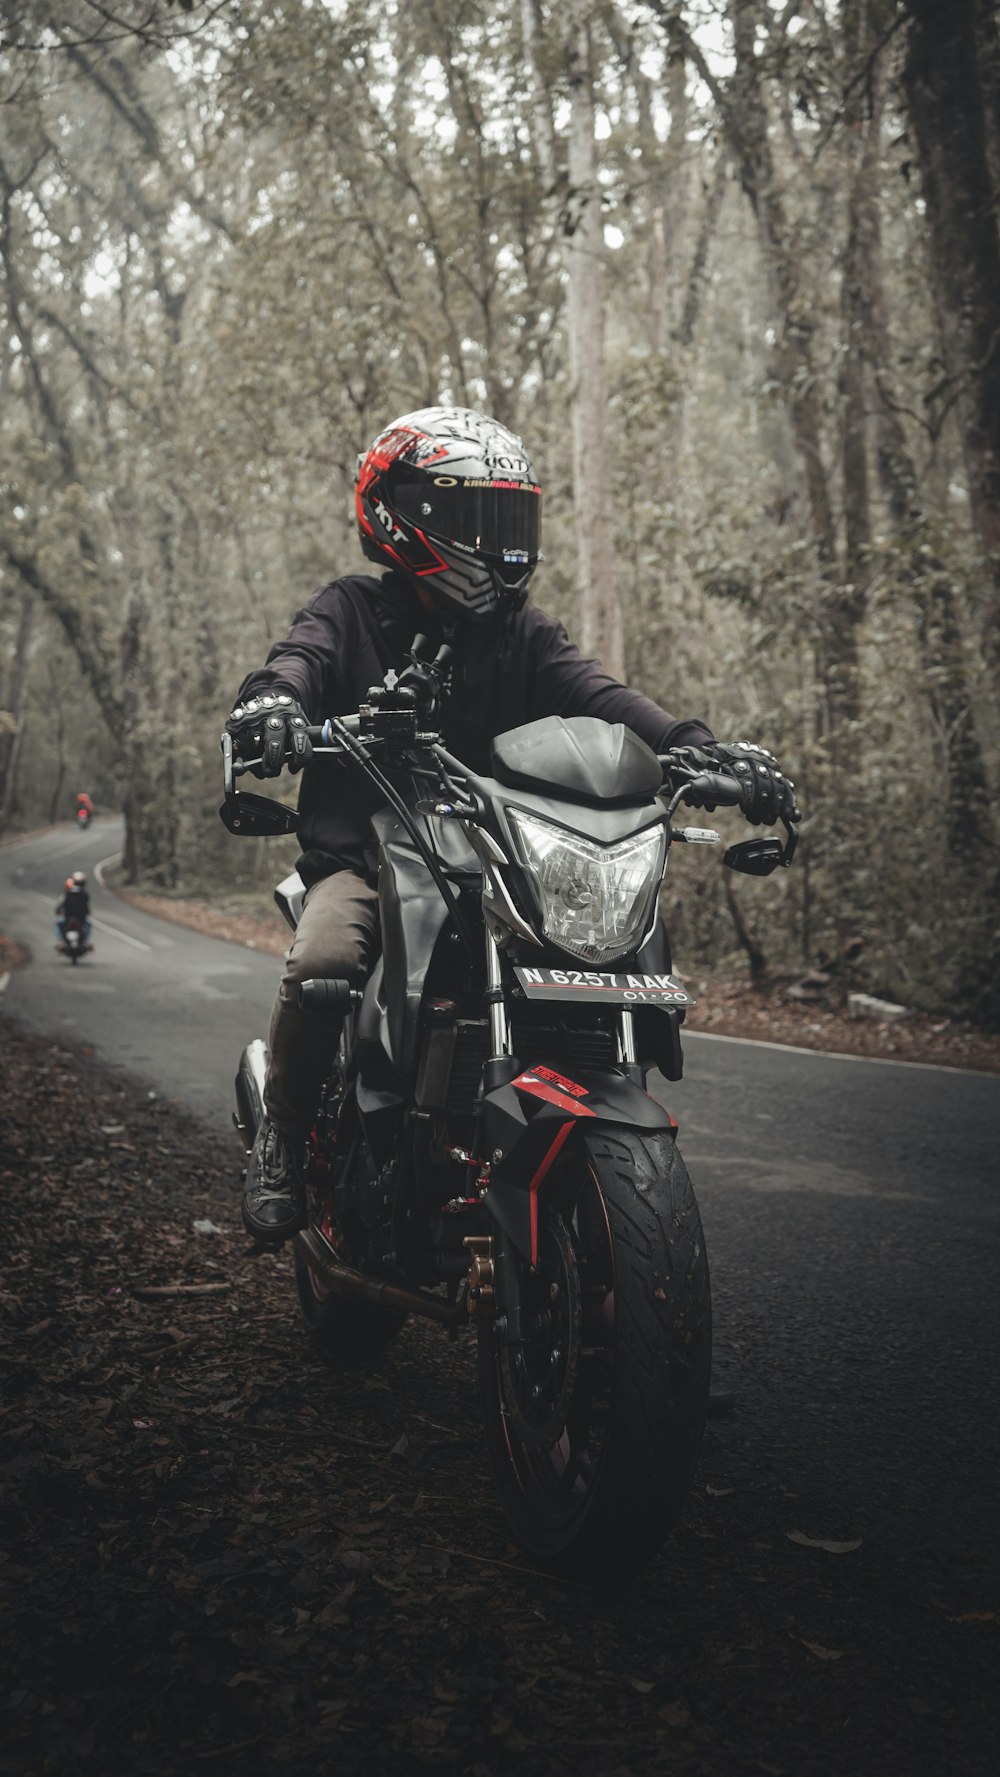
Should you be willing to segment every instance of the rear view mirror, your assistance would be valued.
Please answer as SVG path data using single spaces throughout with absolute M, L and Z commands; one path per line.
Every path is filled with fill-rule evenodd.
M 229 831 L 237 836 L 266 837 L 286 835 L 296 831 L 299 823 L 297 811 L 275 800 L 253 794 L 232 792 L 219 809 L 220 818 Z
M 754 839 L 730 846 L 723 855 L 723 864 L 732 870 L 756 876 L 767 876 L 786 861 L 784 847 L 778 838 L 771 836 Z

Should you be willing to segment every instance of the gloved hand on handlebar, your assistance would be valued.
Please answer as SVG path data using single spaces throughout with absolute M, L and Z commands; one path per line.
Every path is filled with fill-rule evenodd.
M 246 761 L 259 761 L 249 767 L 254 776 L 271 777 L 279 775 L 286 762 L 291 773 L 297 773 L 311 756 L 312 748 L 306 730 L 308 725 L 306 715 L 294 697 L 287 692 L 273 691 L 260 694 L 235 707 L 225 724 L 226 730 L 232 737 L 234 756 Z
M 697 770 L 708 770 L 734 776 L 741 786 L 740 809 L 751 824 L 771 825 L 781 818 L 793 823 L 802 819 L 795 802 L 793 783 L 784 776 L 774 755 L 767 749 L 746 741 L 731 744 L 712 741 L 701 746 L 683 749 L 684 761 Z M 698 798 L 685 798 L 712 811 L 715 802 Z

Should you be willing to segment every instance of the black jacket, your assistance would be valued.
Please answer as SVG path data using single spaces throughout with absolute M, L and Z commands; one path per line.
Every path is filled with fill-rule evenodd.
M 57 917 L 74 918 L 83 921 L 89 918 L 90 910 L 89 895 L 87 890 L 83 888 L 75 888 L 71 890 L 66 890 L 56 909 Z
M 460 626 L 455 633 L 452 684 L 442 712 L 444 744 L 478 774 L 490 773 L 490 742 L 498 734 L 547 715 L 588 715 L 627 725 L 658 753 L 677 745 L 700 744 L 713 737 L 699 720 L 678 720 L 639 693 L 612 679 L 596 661 L 582 657 L 558 622 L 530 604 L 506 622 L 489 629 Z M 403 669 L 415 634 L 436 638 L 440 621 L 425 610 L 406 583 L 389 573 L 381 579 L 352 575 L 323 586 L 295 617 L 288 635 L 271 648 L 265 666 L 244 678 L 236 701 L 277 688 L 295 695 L 311 722 L 354 712 L 370 687 L 381 682 L 388 668 Z M 356 767 L 324 757 L 304 767 L 299 798 L 302 877 L 307 884 L 346 866 L 374 879 L 376 852 L 369 819 L 381 804 L 378 792 Z

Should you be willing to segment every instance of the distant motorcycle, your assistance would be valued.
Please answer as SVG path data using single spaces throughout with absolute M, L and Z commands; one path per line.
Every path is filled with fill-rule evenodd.
M 90 825 L 92 818 L 92 811 L 84 806 L 79 806 L 76 811 L 76 821 L 77 825 L 80 830 L 86 830 Z
M 315 751 L 365 771 L 388 805 L 376 815 L 382 952 L 362 994 L 342 980 L 309 980 L 299 990 L 303 1008 L 345 1016 L 339 1056 L 326 1086 L 307 1155 L 308 1224 L 293 1240 L 299 1307 L 315 1346 L 327 1356 L 375 1354 L 413 1314 L 478 1332 L 479 1413 L 499 1501 L 520 1544 L 540 1561 L 583 1582 L 620 1577 L 649 1562 L 681 1514 L 694 1469 L 710 1394 L 711 1302 L 704 1234 L 671 1114 L 646 1091 L 648 1068 L 681 1078 L 680 1019 L 690 997 L 673 974 L 656 900 L 672 843 L 717 842 L 714 830 L 671 825 L 681 800 L 737 804 L 741 789 L 731 776 L 695 771 L 681 754 L 658 757 L 626 729 L 589 718 L 545 718 L 495 739 L 490 777 L 479 777 L 442 746 L 437 720 L 450 648 L 424 660 L 417 639 L 408 669 L 371 690 L 359 712 L 308 730 Z M 294 832 L 297 815 L 275 800 L 238 793 L 233 779 L 253 763 L 236 760 L 225 735 L 223 821 L 234 835 Z M 257 1039 L 244 1050 L 237 1077 L 237 1128 L 248 1151 L 262 1122 L 266 1045 Z M 728 865 L 760 876 L 790 862 L 796 836 L 786 822 L 787 839 L 757 838 L 726 852 Z M 294 873 L 274 897 L 293 928 L 302 909 L 304 886 Z
M 58 947 L 61 954 L 66 955 L 75 967 L 82 957 L 90 952 L 93 947 L 85 937 L 83 923 L 77 918 L 70 916 L 64 922 L 63 934 Z

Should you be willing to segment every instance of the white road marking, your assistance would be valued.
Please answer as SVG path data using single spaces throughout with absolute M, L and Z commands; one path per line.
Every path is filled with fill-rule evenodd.
M 108 893 L 114 894 L 114 890 L 109 888 L 104 880 L 103 871 L 109 865 L 120 862 L 122 856 L 121 852 L 116 852 L 98 862 L 93 868 L 93 873 L 100 886 Z M 149 948 L 161 948 L 172 947 L 175 941 L 167 935 L 157 935 L 152 940 Z
M 104 869 L 110 864 L 119 862 L 122 854 L 120 852 L 116 852 L 99 861 L 93 867 L 93 873 L 100 886 L 106 889 L 106 885 L 104 881 L 103 874 Z
M 955 1074 L 968 1074 L 983 1078 L 1000 1079 L 998 1075 L 989 1070 L 915 1061 L 892 1057 L 878 1057 L 771 1042 L 766 1040 L 741 1038 L 713 1032 L 685 1029 L 682 1036 L 684 1042 L 691 1038 L 750 1046 L 833 1060 L 896 1067 L 918 1068 L 927 1071 L 940 1071 Z
M 10 972 L 8 971 L 1 975 L 0 976 L 0 995 L 6 990 L 10 980 Z
M 91 913 L 91 924 L 106 934 L 113 936 L 137 949 L 148 953 L 152 951 L 153 946 L 128 934 L 109 924 Z

